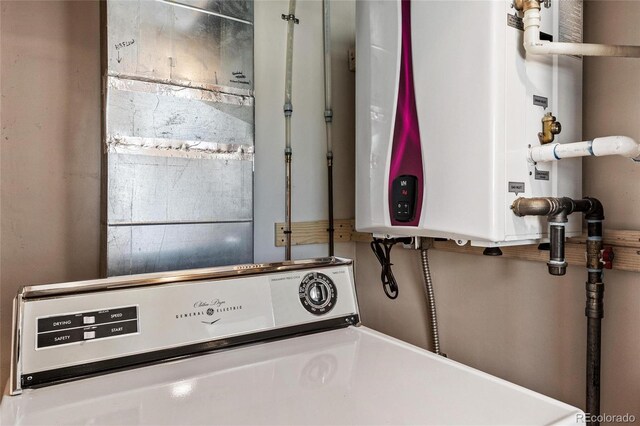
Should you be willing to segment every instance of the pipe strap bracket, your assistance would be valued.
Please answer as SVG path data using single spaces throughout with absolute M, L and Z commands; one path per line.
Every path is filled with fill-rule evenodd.
M 283 20 L 288 21 L 292 21 L 296 24 L 299 24 L 299 19 L 293 14 L 282 14 L 281 17 Z
M 326 110 L 324 112 L 325 121 L 328 122 L 332 122 L 333 114 L 332 110 L 330 109 Z

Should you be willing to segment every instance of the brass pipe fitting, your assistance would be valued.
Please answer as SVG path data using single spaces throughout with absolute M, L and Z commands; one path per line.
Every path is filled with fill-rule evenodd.
M 536 9 L 540 10 L 541 9 L 539 0 L 514 0 L 513 3 L 514 8 L 519 11 L 524 12 L 530 9 Z
M 542 119 L 542 132 L 538 133 L 539 140 L 542 145 L 550 143 L 554 141 L 555 135 L 560 134 L 562 129 L 561 123 L 557 121 L 556 117 L 551 114 L 553 113 L 549 112 L 544 115 Z

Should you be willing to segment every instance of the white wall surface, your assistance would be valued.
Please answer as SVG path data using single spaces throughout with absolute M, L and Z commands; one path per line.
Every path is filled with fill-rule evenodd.
M 284 248 L 274 248 L 274 224 L 285 220 L 284 199 L 285 188 L 284 165 L 284 81 L 287 25 L 281 18 L 281 13 L 288 13 L 288 1 L 256 0 L 255 5 L 255 29 L 256 153 L 254 203 L 255 213 L 255 262 L 280 261 L 284 259 Z M 292 143 L 293 155 L 292 171 L 292 221 L 297 222 L 327 219 L 327 182 L 324 107 L 322 21 L 322 2 L 318 0 L 297 1 L 296 15 L 300 20 L 294 31 Z M 347 50 L 355 45 L 355 3 L 351 1 L 333 1 L 331 14 L 332 32 L 332 66 L 334 123 L 333 128 L 334 154 L 335 218 L 345 219 L 354 217 L 354 107 L 355 73 L 348 71 Z M 325 256 L 329 253 L 326 245 L 293 246 L 292 257 L 296 259 Z M 354 257 L 353 244 L 336 244 L 336 255 Z

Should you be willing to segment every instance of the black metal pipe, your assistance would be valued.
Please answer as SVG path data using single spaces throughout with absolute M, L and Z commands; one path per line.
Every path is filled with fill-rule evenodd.
M 334 217 L 333 194 L 333 171 L 332 156 L 334 155 L 328 153 L 327 156 L 328 180 L 328 229 L 329 241 L 328 248 L 330 257 L 334 256 Z
M 590 204 L 588 210 L 585 210 L 585 218 L 588 220 L 598 220 L 603 221 L 605 218 L 604 213 L 604 209 L 602 203 L 597 199 L 589 197 L 586 197 L 582 200 L 588 200 Z M 600 235 L 602 235 L 602 230 L 600 230 Z
M 602 205 L 598 200 L 590 199 L 593 203 L 586 215 L 587 219 L 587 259 L 588 279 L 586 283 L 586 301 L 585 314 L 588 320 L 587 327 L 587 342 L 586 395 L 586 410 L 594 419 L 600 415 L 600 378 L 601 356 L 601 322 L 604 315 L 604 284 L 602 278 L 602 266 L 601 259 L 604 211 Z M 598 426 L 600 422 L 594 421 L 589 425 Z
M 593 200 L 598 201 L 594 199 L 592 199 L 588 197 L 580 200 L 573 200 L 573 202 L 575 207 L 574 211 L 581 212 L 585 213 L 586 214 L 594 208 L 594 205 Z
M 587 360 L 586 377 L 587 381 L 586 388 L 586 410 L 589 414 L 591 418 L 597 418 L 600 414 L 600 369 L 601 325 L 601 319 L 588 318 L 587 331 L 588 329 L 587 340 Z M 599 426 L 599 421 L 591 421 L 588 425 L 595 426 Z
M 548 263 L 548 270 L 551 275 L 561 276 L 566 274 L 567 263 L 565 259 L 565 223 L 552 223 L 550 226 L 550 255 Z

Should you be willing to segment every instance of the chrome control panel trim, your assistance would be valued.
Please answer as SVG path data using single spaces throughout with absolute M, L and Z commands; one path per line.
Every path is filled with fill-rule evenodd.
M 20 289 L 19 293 L 23 299 L 29 299 L 67 295 L 89 292 L 106 291 L 127 288 L 191 281 L 228 278 L 241 276 L 272 273 L 331 266 L 349 265 L 354 262 L 350 259 L 335 257 L 320 258 L 272 263 L 248 264 L 177 271 L 121 276 L 92 280 L 32 286 L 25 286 Z

